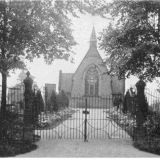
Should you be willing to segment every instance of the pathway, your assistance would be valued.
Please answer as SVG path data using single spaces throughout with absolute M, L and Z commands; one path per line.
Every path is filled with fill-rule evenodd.
M 87 116 L 87 137 L 90 139 L 95 139 L 122 138 L 129 139 L 129 137 L 127 133 L 118 126 L 115 122 L 108 118 L 105 118 L 110 116 L 106 114 L 106 110 L 102 109 L 88 109 L 89 113 Z M 55 128 L 54 129 L 42 130 L 38 130 L 37 129 L 36 134 L 41 135 L 41 138 L 44 139 L 83 139 L 84 135 L 84 114 L 82 113 L 84 109 L 78 109 L 69 119 L 65 121 Z
M 115 157 L 133 157 L 131 158 L 138 157 L 159 157 L 159 156 L 149 153 L 141 151 L 133 147 L 131 141 L 123 140 L 122 139 L 118 140 L 108 140 L 110 139 L 102 140 L 97 140 L 93 139 L 95 140 L 90 140 L 87 142 L 83 142 L 83 140 L 42 140 L 37 143 L 38 147 L 38 149 L 28 153 L 16 156 L 18 157 L 16 158 L 27 157 L 67 157 Z
M 113 122 L 108 119 L 106 121 L 105 117 L 108 116 L 104 110 L 98 109 L 89 109 L 90 114 L 88 116 L 88 126 L 87 130 L 88 136 L 88 142 L 83 142 L 84 126 L 84 116 L 82 113 L 82 109 L 79 109 L 71 118 L 65 121 L 54 129 L 50 130 L 41 131 L 41 140 L 37 143 L 38 149 L 28 153 L 19 155 L 16 157 L 159 157 L 159 156 L 149 153 L 141 151 L 133 147 L 132 142 L 126 132 L 121 129 Z M 111 137 L 114 139 L 109 139 Z M 115 139 L 119 137 L 122 138 Z M 60 138 L 62 139 L 55 139 Z

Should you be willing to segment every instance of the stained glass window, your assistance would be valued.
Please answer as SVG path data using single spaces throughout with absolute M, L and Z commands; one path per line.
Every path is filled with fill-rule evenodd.
M 93 66 L 89 68 L 86 74 L 85 83 L 85 95 L 92 96 L 98 96 L 98 82 L 99 84 L 98 72 L 95 66 Z

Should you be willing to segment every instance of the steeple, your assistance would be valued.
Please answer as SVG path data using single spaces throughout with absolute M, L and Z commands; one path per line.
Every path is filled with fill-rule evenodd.
M 90 43 L 89 49 L 86 55 L 86 57 L 94 57 L 92 56 L 96 57 L 100 57 L 100 56 L 97 49 L 97 41 L 96 34 L 94 26 L 93 26 L 91 34 L 89 43 Z
M 90 47 L 97 47 L 97 41 L 94 25 L 93 27 L 90 39 Z

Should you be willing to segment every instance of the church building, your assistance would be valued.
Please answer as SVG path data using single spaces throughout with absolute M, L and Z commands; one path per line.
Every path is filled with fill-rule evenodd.
M 63 90 L 70 98 L 73 97 L 85 97 L 83 96 L 102 97 L 111 96 L 117 94 L 121 94 L 123 95 L 125 91 L 125 80 L 123 79 L 119 80 L 118 77 L 111 77 L 111 76 L 107 74 L 107 67 L 102 63 L 103 61 L 97 49 L 97 40 L 95 30 L 95 28 L 93 27 L 89 43 L 89 47 L 88 51 L 80 64 L 75 72 L 76 73 L 62 73 L 62 71 L 59 72 L 59 91 Z

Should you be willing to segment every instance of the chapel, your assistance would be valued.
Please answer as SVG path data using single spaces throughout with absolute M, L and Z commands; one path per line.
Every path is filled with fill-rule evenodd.
M 107 68 L 103 63 L 102 57 L 100 55 L 97 48 L 97 39 L 95 29 L 93 26 L 89 42 L 89 48 L 85 56 L 78 67 L 75 73 L 63 73 L 60 69 L 59 74 L 59 91 L 64 91 L 70 98 L 75 97 L 82 97 L 86 96 L 99 97 L 113 96 L 111 95 L 119 94 L 124 95 L 125 89 L 125 80 L 123 79 L 118 79 L 118 77 L 112 77 L 108 74 L 107 73 Z

